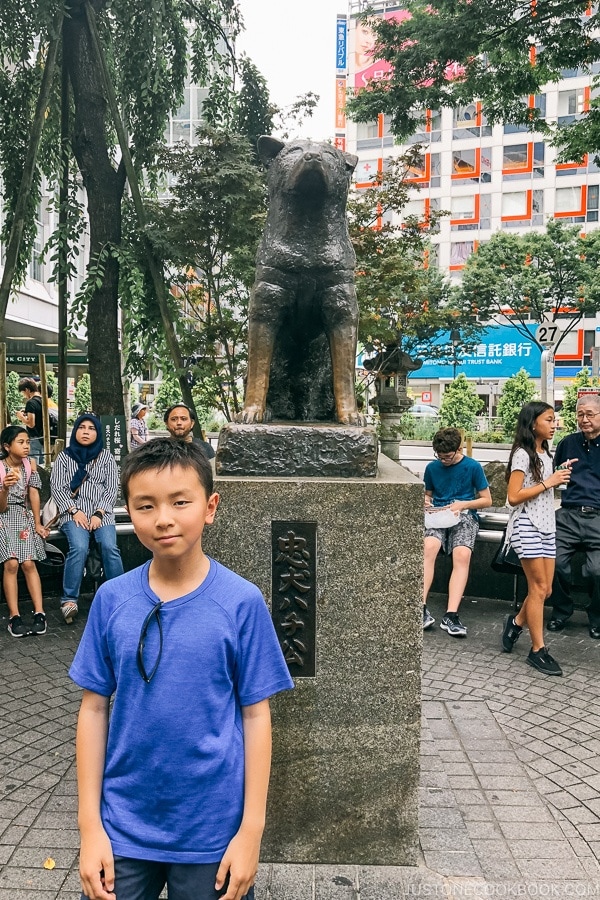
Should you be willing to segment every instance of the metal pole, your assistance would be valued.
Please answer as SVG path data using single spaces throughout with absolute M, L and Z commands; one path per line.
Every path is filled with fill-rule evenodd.
M 554 406 L 554 349 L 551 347 L 547 347 L 542 351 L 541 358 L 541 388 L 540 393 L 542 401 Z

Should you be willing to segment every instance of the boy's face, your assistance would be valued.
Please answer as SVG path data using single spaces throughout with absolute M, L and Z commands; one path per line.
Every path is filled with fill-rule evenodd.
M 152 469 L 132 475 L 128 487 L 128 510 L 137 536 L 143 545 L 152 552 L 155 559 L 173 560 L 182 558 L 192 550 L 200 547 L 204 525 L 213 523 L 220 495 L 213 493 L 209 498 L 194 468 L 176 465 L 158 472 Z
M 436 458 L 445 466 L 450 466 L 454 464 L 459 461 L 462 457 L 462 447 L 459 447 L 456 451 L 442 452 L 435 452 Z

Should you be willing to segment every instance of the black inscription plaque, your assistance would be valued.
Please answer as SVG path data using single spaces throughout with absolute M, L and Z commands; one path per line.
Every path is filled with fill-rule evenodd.
M 316 673 L 316 545 L 317 522 L 296 522 L 272 521 L 272 618 L 290 673 L 294 677 L 314 677 Z

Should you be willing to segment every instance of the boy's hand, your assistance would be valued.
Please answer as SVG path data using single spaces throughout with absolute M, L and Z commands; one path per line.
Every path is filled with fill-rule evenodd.
M 47 527 L 40 523 L 35 526 L 36 533 L 44 539 L 48 537 L 50 533 L 50 528 Z
M 99 826 L 92 833 L 81 836 L 80 862 L 80 876 L 83 892 L 89 900 L 115 900 L 114 885 L 114 861 L 111 843 L 103 827 Z
M 241 900 L 247 893 L 254 883 L 258 868 L 261 836 L 246 830 L 245 831 L 243 825 L 231 841 L 221 861 L 216 878 L 215 887 L 217 891 L 221 890 L 229 872 L 229 882 L 226 893 L 222 895 L 221 900 Z

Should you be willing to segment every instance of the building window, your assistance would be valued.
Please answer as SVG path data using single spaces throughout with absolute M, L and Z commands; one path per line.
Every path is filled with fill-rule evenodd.
M 464 268 L 467 260 L 477 247 L 477 242 L 473 241 L 452 241 L 450 251 L 450 271 L 458 271 Z
M 533 177 L 544 177 L 545 146 L 543 142 L 528 142 L 512 145 L 508 145 L 503 148 L 503 180 L 507 181 Z
M 466 149 L 459 151 L 454 151 L 452 159 L 452 180 L 463 179 L 479 182 L 480 168 L 480 148 Z
M 481 103 L 469 103 L 468 106 L 456 106 L 453 111 L 452 126 L 452 137 L 457 138 L 480 137 L 481 129 Z
M 378 125 L 377 121 L 365 123 L 363 122 L 357 123 L 357 141 L 366 140 L 378 137 Z
M 597 185 L 588 185 L 587 194 L 587 222 L 599 222 L 599 204 L 600 186 L 596 184 Z
M 557 188 L 555 192 L 555 209 L 554 214 L 555 218 L 569 218 L 573 217 L 575 221 L 580 220 L 584 222 L 587 208 L 587 190 L 585 184 L 571 187 Z
M 357 188 L 365 188 L 372 187 L 375 179 L 379 171 L 383 170 L 383 162 L 381 158 L 372 158 L 359 161 L 354 172 L 354 176 Z
M 529 190 L 506 193 L 502 195 L 502 214 L 501 219 L 503 228 L 517 227 L 524 224 L 543 225 L 543 190 Z
M 465 196 L 457 196 L 452 198 L 451 203 L 451 224 L 456 225 L 469 223 L 478 224 L 479 220 L 479 203 L 480 199 L 479 195 L 469 195 Z
M 558 96 L 558 125 L 566 125 L 571 123 L 578 119 L 589 109 L 590 89 L 586 87 L 569 90 L 559 91 Z

